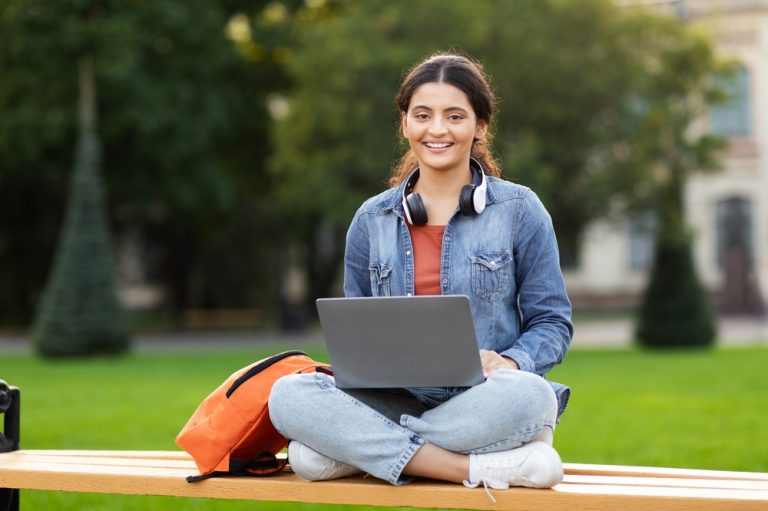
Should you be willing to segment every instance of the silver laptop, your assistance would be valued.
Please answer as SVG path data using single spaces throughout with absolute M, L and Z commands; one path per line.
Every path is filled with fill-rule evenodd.
M 476 385 L 484 380 L 468 296 L 445 295 L 440 296 L 336 298 L 318 299 L 316 303 L 337 386 L 343 388 L 444 387 L 459 387 Z

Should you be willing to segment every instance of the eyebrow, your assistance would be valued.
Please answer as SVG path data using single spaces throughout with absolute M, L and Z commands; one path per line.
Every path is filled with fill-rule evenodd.
M 447 111 L 455 111 L 468 112 L 468 110 L 462 107 L 458 106 L 453 106 L 445 109 Z M 423 109 L 430 111 L 434 111 L 431 107 L 424 105 L 415 105 L 412 109 L 412 110 Z

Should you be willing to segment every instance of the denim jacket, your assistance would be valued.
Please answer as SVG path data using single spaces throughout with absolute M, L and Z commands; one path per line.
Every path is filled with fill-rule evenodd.
M 515 360 L 521 369 L 543 376 L 564 358 L 572 338 L 571 308 L 560 269 L 557 244 L 550 216 L 536 195 L 528 188 L 500 179 L 487 176 L 486 209 L 480 215 L 468 216 L 456 212 L 445 227 L 441 260 L 441 294 L 466 295 L 470 300 L 479 348 L 494 351 Z M 401 203 L 403 183 L 367 200 L 355 214 L 347 234 L 345 257 L 344 291 L 346 296 L 414 295 L 414 263 L 412 243 Z M 551 382 L 559 403 L 558 415 L 564 411 L 571 391 L 563 385 Z

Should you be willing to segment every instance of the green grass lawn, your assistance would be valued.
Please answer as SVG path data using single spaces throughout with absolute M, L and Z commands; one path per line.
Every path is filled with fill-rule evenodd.
M 768 379 L 764 368 L 768 367 L 768 348 L 678 352 L 607 351 L 573 350 L 565 363 L 550 374 L 551 378 L 571 386 L 574 394 L 555 435 L 555 445 L 566 462 L 625 464 L 758 471 L 768 471 Z M 274 345 L 242 351 L 138 354 L 116 360 L 42 361 L 31 356 L 0 354 L 0 378 L 22 388 L 22 448 L 175 450 L 174 437 L 202 398 L 235 370 L 265 356 L 290 347 Z M 95 511 L 182 509 L 231 510 L 255 509 L 255 503 L 150 497 L 73 494 L 26 491 L 22 493 L 22 510 L 73 509 Z M 277 510 L 300 509 L 341 509 L 347 507 L 289 504 L 259 504 L 259 509 Z M 308 350 L 311 357 L 325 359 L 324 352 Z

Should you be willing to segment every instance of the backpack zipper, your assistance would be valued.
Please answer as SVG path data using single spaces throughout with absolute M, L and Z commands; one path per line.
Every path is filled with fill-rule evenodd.
M 294 350 L 281 353 L 268 358 L 248 369 L 244 374 L 234 381 L 226 393 L 226 397 L 229 398 L 236 389 L 248 380 L 274 364 L 288 357 L 301 355 L 306 356 L 305 352 L 297 350 Z

